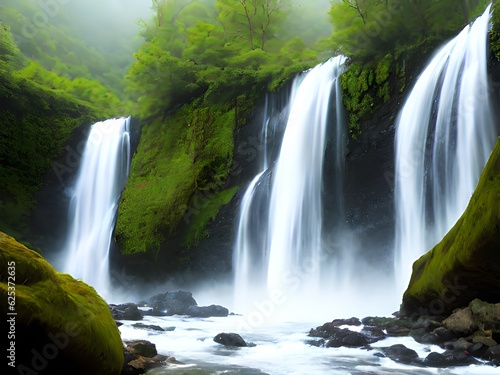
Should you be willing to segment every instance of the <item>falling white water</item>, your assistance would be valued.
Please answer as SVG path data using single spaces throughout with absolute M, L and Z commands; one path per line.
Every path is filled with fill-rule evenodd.
M 309 72 L 300 85 L 292 103 L 280 153 L 273 175 L 269 215 L 269 259 L 267 277 L 269 290 L 282 290 L 286 288 L 285 277 L 289 271 L 306 262 L 311 262 L 311 272 L 306 283 L 319 287 L 320 268 L 321 264 L 322 206 L 321 202 L 323 163 L 326 145 L 326 131 L 332 85 L 337 82 L 337 93 L 340 97 L 339 87 L 337 79 L 342 72 L 345 59 L 342 55 L 316 67 Z
M 105 298 L 110 298 L 109 252 L 119 197 L 124 187 L 129 171 L 130 147 L 129 128 L 130 118 L 111 119 L 96 123 L 91 128 L 83 154 L 70 206 L 69 215 L 70 228 L 66 248 L 67 257 L 63 270 L 74 277 L 82 280 L 95 288 L 98 293 Z
M 320 306 L 332 300 L 324 294 L 325 288 L 335 292 L 335 296 L 346 301 L 352 300 L 352 288 L 345 284 L 357 276 L 353 274 L 346 278 L 345 274 L 354 270 L 340 254 L 333 254 L 337 249 L 325 245 L 324 232 L 331 236 L 333 228 L 323 228 L 324 161 L 328 127 L 333 127 L 335 156 L 329 168 L 336 169 L 335 175 L 342 180 L 347 134 L 347 125 L 344 120 L 340 86 L 338 79 L 344 68 L 345 57 L 338 56 L 297 77 L 290 95 L 290 104 L 284 110 L 288 115 L 278 157 L 275 163 L 263 163 L 263 169 L 249 185 L 242 201 L 234 258 L 236 309 L 246 310 L 265 305 L 267 309 L 278 307 L 283 303 L 277 300 L 293 299 L 304 305 L 313 302 Z M 345 247 L 347 254 L 355 245 L 355 241 L 346 240 L 348 234 L 344 238 L 336 240 L 336 246 Z M 337 211 L 342 214 L 343 197 L 339 196 Z M 336 193 L 342 194 L 342 189 L 336 187 Z M 252 306 L 246 306 L 240 301 L 245 301 Z M 287 317 L 291 317 L 289 308 Z
M 490 14 L 490 5 L 481 17 L 467 27 L 456 37 L 439 50 L 417 81 L 397 120 L 395 159 L 396 169 L 395 188 L 396 230 L 395 270 L 398 287 L 402 292 L 407 286 L 410 278 L 412 263 L 420 256 L 437 244 L 459 218 L 465 209 L 474 190 L 482 170 L 494 145 L 495 136 L 493 116 L 489 100 L 487 68 L 488 51 L 487 42 Z

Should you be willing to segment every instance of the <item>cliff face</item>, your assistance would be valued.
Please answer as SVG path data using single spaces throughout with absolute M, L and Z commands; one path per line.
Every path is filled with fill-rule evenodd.
M 499 139 L 482 174 L 476 189 L 464 213 L 461 217 L 440 243 L 414 263 L 412 276 L 408 287 L 404 294 L 400 312 L 406 316 L 427 314 L 438 315 L 449 315 L 455 308 L 465 306 L 475 298 L 492 303 L 500 302 L 500 280 L 498 276 L 500 272 L 500 139 Z

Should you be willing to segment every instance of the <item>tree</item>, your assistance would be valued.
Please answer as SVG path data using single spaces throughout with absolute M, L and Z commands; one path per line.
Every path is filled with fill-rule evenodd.
M 230 41 L 236 42 L 240 39 L 247 41 L 251 50 L 258 49 L 264 50 L 267 41 L 272 38 L 274 33 L 283 19 L 284 14 L 283 9 L 287 2 L 286 0 L 239 0 L 235 1 L 229 0 L 216 0 L 216 6 L 219 12 L 218 19 L 223 27 L 226 38 Z

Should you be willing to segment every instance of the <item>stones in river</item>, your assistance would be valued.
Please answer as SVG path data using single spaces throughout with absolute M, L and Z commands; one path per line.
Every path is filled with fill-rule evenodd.
M 235 333 L 220 333 L 214 337 L 213 341 L 220 344 L 225 346 L 236 347 L 245 347 L 249 346 L 246 342 L 239 334 Z

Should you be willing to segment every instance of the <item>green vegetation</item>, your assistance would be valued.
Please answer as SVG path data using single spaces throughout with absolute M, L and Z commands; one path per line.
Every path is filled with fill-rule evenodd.
M 183 107 L 163 121 L 157 121 L 144 127 L 137 153 L 133 159 L 130 174 L 119 209 L 116 231 L 116 237 L 123 253 L 130 253 L 151 251 L 155 256 L 165 236 L 171 235 L 185 216 L 187 221 L 198 215 L 199 197 L 218 196 L 213 201 L 222 204 L 227 203 L 226 195 L 216 193 L 223 188 L 232 165 L 233 146 L 233 131 L 236 122 L 235 110 L 229 106 L 199 106 L 192 104 Z M 189 236 L 194 239 L 200 236 L 203 230 L 194 228 L 195 233 Z M 210 212 L 204 217 L 213 217 L 212 212 L 219 209 L 210 205 Z M 205 224 L 209 221 L 201 217 L 196 219 L 197 223 Z M 187 214 L 191 210 L 193 215 Z
M 30 349 L 40 343 L 53 344 L 52 338 L 57 337 L 60 343 L 63 338 L 67 340 L 65 346 L 51 362 L 51 370 L 67 369 L 70 362 L 73 373 L 82 374 L 96 373 L 110 375 L 120 374 L 124 361 L 123 346 L 119 331 L 111 315 L 107 304 L 92 287 L 65 274 L 59 273 L 37 253 L 27 248 L 5 233 L 0 232 L 0 265 L 3 269 L 0 273 L 0 292 L 2 299 L 2 311 L 8 311 L 8 302 L 11 298 L 13 276 L 17 282 L 15 288 L 16 318 L 16 336 L 18 344 L 18 360 L 20 364 L 29 364 L 32 357 Z M 17 368 L 22 372 L 22 367 Z
M 368 119 L 370 114 L 386 102 L 395 93 L 402 92 L 407 85 L 406 66 L 411 59 L 417 59 L 446 39 L 453 36 L 468 23 L 482 13 L 490 1 L 486 0 L 443 0 L 439 1 L 429 0 L 411 1 L 389 0 L 338 0 L 333 2 L 329 13 L 334 31 L 327 42 L 332 49 L 349 57 L 349 67 L 341 78 L 344 104 L 349 112 L 350 120 L 350 134 L 354 139 L 362 132 L 362 123 Z
M 491 53 L 496 59 L 500 59 L 500 3 L 496 0 L 493 5 L 492 22 L 492 29 L 490 33 L 490 37 Z
M 497 302 L 500 285 L 498 278 L 500 259 L 499 253 L 500 235 L 499 229 L 500 225 L 500 137 L 484 169 L 474 193 L 464 213 L 454 226 L 447 234 L 440 243 L 413 264 L 413 271 L 409 286 L 404 294 L 401 311 L 407 315 L 413 314 L 419 311 L 420 306 L 428 306 L 435 300 L 442 300 L 446 302 L 445 309 L 449 314 L 454 308 L 466 306 L 473 298 L 479 298 L 487 302 Z M 458 283 L 462 287 L 458 290 L 453 286 Z M 450 293 L 456 294 L 450 299 Z
M 61 154 L 74 129 L 85 122 L 108 117 L 119 111 L 123 106 L 119 100 L 98 82 L 82 78 L 71 80 L 44 69 L 37 63 L 26 58 L 20 51 L 8 27 L 0 22 L 0 178 L 2 182 L 0 189 L 0 208 L 2 212 L 0 224 L 4 230 L 23 238 L 22 233 L 26 233 L 27 219 L 34 202 L 34 194 L 41 186 L 45 175 L 50 168 L 53 160 Z
M 228 204 L 238 189 L 238 187 L 234 187 L 219 192 L 214 196 L 195 196 L 193 203 L 198 203 L 197 207 L 200 206 L 198 211 L 195 207 L 192 213 L 192 217 L 188 218 L 189 224 L 186 237 L 185 238 L 185 244 L 188 248 L 196 245 L 204 238 L 209 236 L 209 232 L 205 227 L 209 222 L 215 219 L 221 206 Z
M 215 6 L 199 1 L 159 1 L 154 1 L 154 22 L 144 23 L 143 34 L 145 43 L 135 55 L 136 60 L 127 75 L 127 94 L 134 105 L 132 113 L 141 119 L 143 130 L 139 147 L 133 160 L 131 173 L 119 209 L 116 233 L 116 239 L 123 253 L 150 252 L 155 255 L 166 238 L 172 236 L 184 217 L 188 226 L 183 241 L 186 247 L 193 246 L 208 234 L 204 228 L 215 216 L 221 206 L 228 203 L 236 188 L 227 189 L 226 183 L 231 170 L 234 145 L 233 135 L 236 128 L 243 125 L 265 90 L 277 89 L 296 73 L 317 64 L 319 49 L 308 45 L 298 36 L 288 40 L 280 39 L 278 31 L 287 16 L 286 2 L 278 0 L 250 2 L 216 1 Z M 203 207 L 197 207 L 200 196 L 205 197 Z
M 84 2 L 72 1 L 57 1 L 3 0 L 0 6 L 0 22 L 9 25 L 23 54 L 37 62 L 47 70 L 70 79 L 82 78 L 99 81 L 116 95 L 122 95 L 125 86 L 123 78 L 133 61 L 132 52 L 140 46 L 140 40 L 135 37 L 137 27 L 123 15 L 112 14 L 112 4 L 108 1 L 98 1 L 99 11 L 94 7 L 94 14 L 83 17 L 90 5 L 97 2 L 90 0 Z

